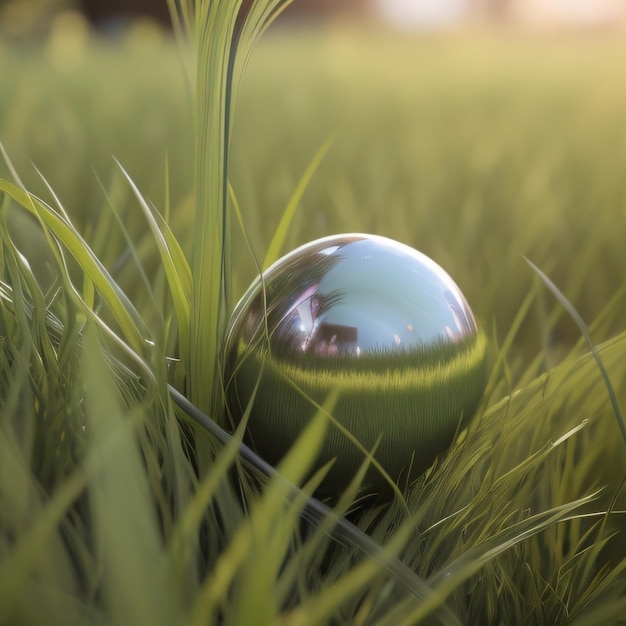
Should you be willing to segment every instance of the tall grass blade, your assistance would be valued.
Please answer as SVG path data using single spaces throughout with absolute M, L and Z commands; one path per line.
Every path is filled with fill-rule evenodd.
M 289 228 L 299 204 L 306 189 L 323 159 L 334 141 L 334 137 L 330 137 L 322 146 L 314 156 L 298 183 L 295 190 L 283 212 L 282 216 L 269 245 L 263 263 L 263 270 L 266 269 L 280 257 Z
M 190 295 L 192 283 L 191 271 L 186 258 L 179 244 L 164 219 L 156 211 L 152 211 L 139 190 L 123 167 L 117 163 L 136 197 L 148 223 L 158 249 L 178 322 L 179 341 L 184 350 L 188 350 L 190 345 L 189 332 L 190 306 Z
M 177 30 L 185 30 L 192 39 L 195 55 L 195 186 L 196 216 L 191 261 L 193 281 L 190 318 L 190 341 L 181 356 L 186 363 L 188 393 L 194 404 L 212 413 L 220 412 L 222 399 L 217 390 L 220 383 L 218 361 L 220 347 L 226 323 L 230 287 L 229 238 L 230 227 L 227 206 L 227 192 L 229 148 L 236 91 L 249 53 L 256 37 L 275 16 L 280 6 L 288 4 L 283 0 L 182 0 L 178 3 L 170 2 Z
M 575 322 L 586 341 L 607 389 L 613 410 L 625 442 L 626 444 L 626 423 L 621 411 L 615 390 L 600 354 L 592 338 L 588 327 L 578 312 L 551 279 L 540 269 L 534 264 L 530 260 L 526 259 L 527 262 L 543 282 L 553 294 Z
M 90 479 L 89 494 L 95 534 L 96 550 L 103 564 L 103 590 L 107 607 L 114 622 L 122 624 L 150 624 L 168 626 L 175 622 L 176 608 L 170 569 L 160 539 L 152 499 L 134 429 L 142 417 L 137 408 L 129 414 L 103 356 L 95 325 L 90 324 L 85 333 L 81 359 L 85 398 L 88 409 L 87 431 L 92 459 L 99 467 Z
M 324 441 L 329 426 L 325 415 L 321 410 L 309 423 L 277 468 L 277 476 L 268 483 L 262 499 L 254 503 L 244 527 L 253 539 L 246 563 L 238 577 L 233 624 L 270 623 L 275 620 L 279 608 L 275 585 L 292 540 L 302 506 L 306 504 L 309 494 L 291 490 L 290 484 L 301 484 L 310 470 Z M 324 406 L 327 412 L 332 412 L 337 399 L 335 394 L 330 396 Z

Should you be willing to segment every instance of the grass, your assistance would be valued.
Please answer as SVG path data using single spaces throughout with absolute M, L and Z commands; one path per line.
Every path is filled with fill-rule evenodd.
M 0 623 L 87 623 L 378 624 L 456 623 L 623 624 L 626 585 L 624 528 L 626 453 L 615 409 L 626 406 L 623 234 L 626 90 L 617 79 L 625 45 L 618 36 L 540 37 L 517 33 L 463 33 L 417 38 L 343 27 L 291 30 L 277 26 L 256 48 L 239 91 L 229 152 L 230 178 L 246 231 L 224 238 L 197 219 L 226 202 L 227 188 L 198 187 L 206 158 L 214 161 L 206 182 L 222 178 L 226 143 L 196 141 L 198 127 L 185 93 L 185 70 L 193 86 L 195 66 L 182 66 L 174 43 L 149 31 L 134 31 L 116 43 L 79 39 L 69 56 L 54 48 L 0 46 L 0 138 L 25 188 L 47 201 L 35 203 L 15 185 L 3 181 L 0 282 Z M 259 262 L 315 237 L 343 231 L 376 232 L 415 246 L 439 262 L 459 283 L 490 338 L 489 382 L 477 414 L 446 455 L 390 505 L 355 504 L 359 477 L 314 526 L 307 494 L 324 478 L 319 473 L 298 493 L 278 476 L 267 480 L 243 466 L 238 454 L 245 423 L 225 445 L 209 436 L 169 398 L 168 381 L 185 391 L 190 377 L 211 379 L 207 365 L 190 359 L 192 345 L 201 345 L 202 304 L 191 295 L 223 270 L 203 268 L 198 256 L 207 231 L 227 243 L 229 301 L 219 305 L 230 308 L 258 271 L 248 242 Z M 278 469 L 289 481 L 301 485 L 326 429 L 322 411 Z M 191 398 L 205 413 L 219 415 L 219 387 Z M 186 302 L 197 329 L 187 348 L 179 342 Z M 223 324 L 216 302 L 225 290 L 219 281 L 211 302 L 210 334 Z M 300 193 L 303 174 L 307 184 L 288 230 L 278 223 Z M 572 312 L 586 320 L 596 355 L 590 352 Z M 213 96 L 195 93 L 197 119 Z M 528 266 L 524 256 L 547 274 L 553 285 Z

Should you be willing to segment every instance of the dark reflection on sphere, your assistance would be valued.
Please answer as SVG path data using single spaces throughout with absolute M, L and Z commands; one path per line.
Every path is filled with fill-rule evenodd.
M 322 404 L 332 389 L 339 389 L 339 400 L 332 415 L 370 451 L 380 439 L 375 456 L 393 480 L 403 482 L 422 473 L 449 444 L 462 421 L 468 419 L 475 410 L 484 389 L 485 340 L 462 293 L 450 277 L 435 262 L 410 247 L 379 236 L 350 234 L 316 240 L 286 255 L 255 280 L 236 307 L 227 330 L 224 355 L 227 404 L 232 420 L 238 421 L 248 405 L 260 376 L 261 380 L 247 425 L 252 445 L 269 463 L 277 463 L 317 410 L 308 398 Z M 334 496 L 348 483 L 365 457 L 363 451 L 332 423 L 318 464 L 337 458 L 321 490 Z M 363 488 L 387 493 L 390 489 L 378 469 L 371 467 Z

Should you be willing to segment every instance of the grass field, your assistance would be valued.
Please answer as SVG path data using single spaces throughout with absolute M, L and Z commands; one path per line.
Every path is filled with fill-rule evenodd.
M 232 155 L 232 179 L 256 253 L 262 256 L 284 207 L 309 161 L 328 136 L 337 135 L 334 144 L 308 189 L 289 235 L 289 247 L 324 234 L 354 231 L 373 232 L 400 239 L 432 256 L 455 277 L 485 325 L 496 323 L 504 334 L 533 280 L 522 254 L 546 269 L 589 322 L 597 316 L 624 281 L 621 244 L 624 186 L 619 165 L 625 158 L 624 86 L 616 78 L 622 69 L 620 37 L 538 37 L 502 33 L 439 36 L 416 39 L 384 33 L 305 30 L 296 35 L 279 31 L 262 41 L 254 53 L 240 93 Z M 1 101 L 3 143 L 26 186 L 36 192 L 44 189 L 30 162 L 40 169 L 73 216 L 84 221 L 105 203 L 94 171 L 106 186 L 116 174 L 112 154 L 125 166 L 143 193 L 159 206 L 164 206 L 164 162 L 168 156 L 174 224 L 183 235 L 189 228 L 190 210 L 185 201 L 191 185 L 190 140 L 192 129 L 180 69 L 171 43 L 131 44 L 88 47 L 79 58 L 54 63 L 36 51 L 16 56 L 5 49 Z M 256 272 L 244 247 L 235 264 L 239 294 Z M 537 326 L 519 338 L 532 356 L 543 347 Z M 573 336 L 566 321 L 554 333 Z M 130 213 L 130 193 L 117 204 Z
M 159 347 L 155 355 L 139 345 L 147 375 L 107 336 L 81 330 L 85 314 L 50 275 L 51 250 L 36 222 L 6 199 L 2 231 L 2 421 L 0 460 L 0 623 L 58 623 L 407 624 L 418 623 L 623 624 L 626 586 L 624 529 L 626 450 L 606 385 L 579 328 L 523 257 L 543 269 L 589 325 L 620 406 L 626 406 L 626 254 L 626 132 L 623 36 L 614 33 L 547 36 L 514 32 L 467 32 L 419 37 L 342 25 L 294 30 L 278 25 L 256 46 L 240 89 L 233 134 L 230 177 L 254 253 L 261 260 L 302 174 L 327 138 L 335 140 L 307 188 L 287 236 L 285 251 L 317 236 L 354 231 L 387 235 L 423 251 L 444 267 L 461 287 L 490 341 L 489 382 L 478 414 L 448 453 L 395 504 L 351 513 L 351 518 L 421 578 L 401 583 L 350 545 L 332 544 L 325 531 L 298 530 L 301 500 L 285 505 L 280 481 L 271 482 L 263 496 L 241 468 L 228 478 L 235 451 L 196 436 L 194 463 L 188 461 L 189 425 L 181 432 L 166 390 L 165 356 L 177 356 L 163 263 L 135 196 L 111 156 L 118 159 L 146 199 L 165 215 L 185 254 L 190 255 L 194 232 L 193 153 L 194 126 L 175 44 L 150 30 L 137 30 L 115 44 L 76 37 L 68 47 L 0 45 L 0 140 L 27 190 L 52 201 L 36 165 L 103 266 L 113 272 L 130 239 L 145 271 L 145 283 L 131 263 L 116 269 L 115 278 Z M 234 220 L 231 246 L 233 304 L 255 275 L 257 267 Z M 21 248 L 41 282 L 56 289 L 38 292 L 10 242 Z M 297 483 L 304 475 L 299 448 L 283 469 Z M 407 590 L 422 580 L 424 597 L 418 602 Z M 80 294 L 84 302 L 98 302 L 85 283 Z M 81 285 L 82 273 L 69 262 L 67 271 Z M 103 305 L 102 318 L 122 319 Z M 350 510 L 352 492 L 337 507 Z M 0 165 L 0 176 L 12 178 L 8 166 Z

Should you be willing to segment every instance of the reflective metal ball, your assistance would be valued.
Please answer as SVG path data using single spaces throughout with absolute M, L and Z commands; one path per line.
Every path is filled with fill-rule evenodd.
M 438 454 L 450 446 L 459 426 L 473 414 L 484 390 L 486 342 L 462 293 L 449 275 L 430 258 L 407 246 L 383 237 L 361 234 L 342 234 L 311 242 L 284 256 L 255 280 L 236 307 L 227 330 L 224 353 L 226 395 L 229 415 L 238 422 L 260 381 L 247 426 L 252 445 L 265 460 L 276 465 L 317 410 L 306 397 L 322 404 L 333 388 L 340 392 L 333 416 L 370 451 L 381 437 L 375 456 L 393 480 L 402 484 L 426 470 Z M 322 488 L 333 496 L 346 486 L 364 459 L 364 453 L 332 423 L 318 465 L 337 458 Z M 389 485 L 377 469 L 371 466 L 363 486 L 368 491 L 389 492 Z

